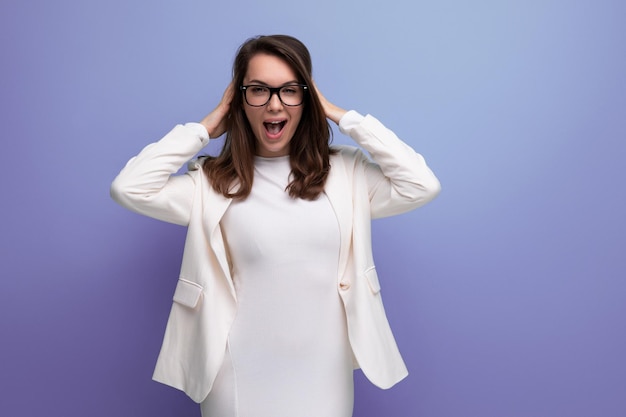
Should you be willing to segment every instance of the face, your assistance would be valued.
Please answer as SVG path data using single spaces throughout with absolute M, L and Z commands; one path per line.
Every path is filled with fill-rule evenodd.
M 244 110 L 257 142 L 257 155 L 264 157 L 274 157 L 288 155 L 290 142 L 298 126 L 302 115 L 303 105 L 297 106 L 285 106 L 280 100 L 277 94 L 273 94 L 266 105 L 259 107 L 250 106 L 244 101 Z M 275 56 L 260 53 L 254 56 L 249 62 L 246 74 L 243 81 L 244 85 L 256 84 L 271 87 L 279 87 L 290 84 L 299 83 L 295 73 L 285 61 Z

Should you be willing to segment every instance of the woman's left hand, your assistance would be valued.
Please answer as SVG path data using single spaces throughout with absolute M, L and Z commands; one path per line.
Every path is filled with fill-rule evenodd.
M 315 82 L 313 86 L 320 100 L 325 113 L 327 118 L 331 120 L 338 125 L 341 118 L 347 111 L 335 105 L 327 100 L 321 93 L 317 87 Z

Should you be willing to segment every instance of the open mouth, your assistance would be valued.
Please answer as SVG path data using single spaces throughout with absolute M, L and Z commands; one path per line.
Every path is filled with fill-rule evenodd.
M 263 123 L 266 130 L 270 135 L 276 135 L 280 133 L 284 127 L 286 123 L 285 119 L 284 121 L 279 121 L 265 122 Z

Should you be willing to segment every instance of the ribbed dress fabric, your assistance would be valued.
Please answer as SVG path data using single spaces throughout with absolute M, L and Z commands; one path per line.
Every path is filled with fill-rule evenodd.
M 337 290 L 338 259 L 340 243 L 339 228 L 332 206 L 323 192 L 315 201 L 291 198 L 286 190 L 290 172 L 289 156 L 272 158 L 256 157 L 253 187 L 250 195 L 245 200 L 232 202 L 221 222 L 232 266 L 232 275 L 237 295 L 237 314 L 229 335 L 225 359 L 210 394 L 201 405 L 202 417 L 351 417 L 353 405 L 353 366 L 342 303 Z

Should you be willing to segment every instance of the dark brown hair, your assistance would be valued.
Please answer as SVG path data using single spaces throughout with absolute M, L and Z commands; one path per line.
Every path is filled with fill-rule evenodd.
M 215 190 L 228 198 L 245 198 L 250 194 L 254 173 L 254 157 L 256 149 L 256 139 L 244 111 L 244 99 L 240 87 L 246 74 L 250 60 L 259 53 L 275 56 L 285 61 L 295 73 L 299 82 L 309 87 L 305 96 L 304 106 L 300 122 L 290 142 L 291 181 L 287 187 L 290 197 L 313 200 L 322 192 L 330 169 L 329 156 L 333 152 L 330 148 L 331 130 L 322 106 L 312 81 L 312 64 L 309 52 L 304 44 L 291 36 L 283 35 L 272 35 L 252 38 L 243 43 L 238 50 L 233 66 L 233 83 L 235 91 L 231 104 L 226 137 L 222 150 L 217 157 L 209 157 L 203 165 L 203 170 Z M 238 188 L 233 187 L 238 184 Z

